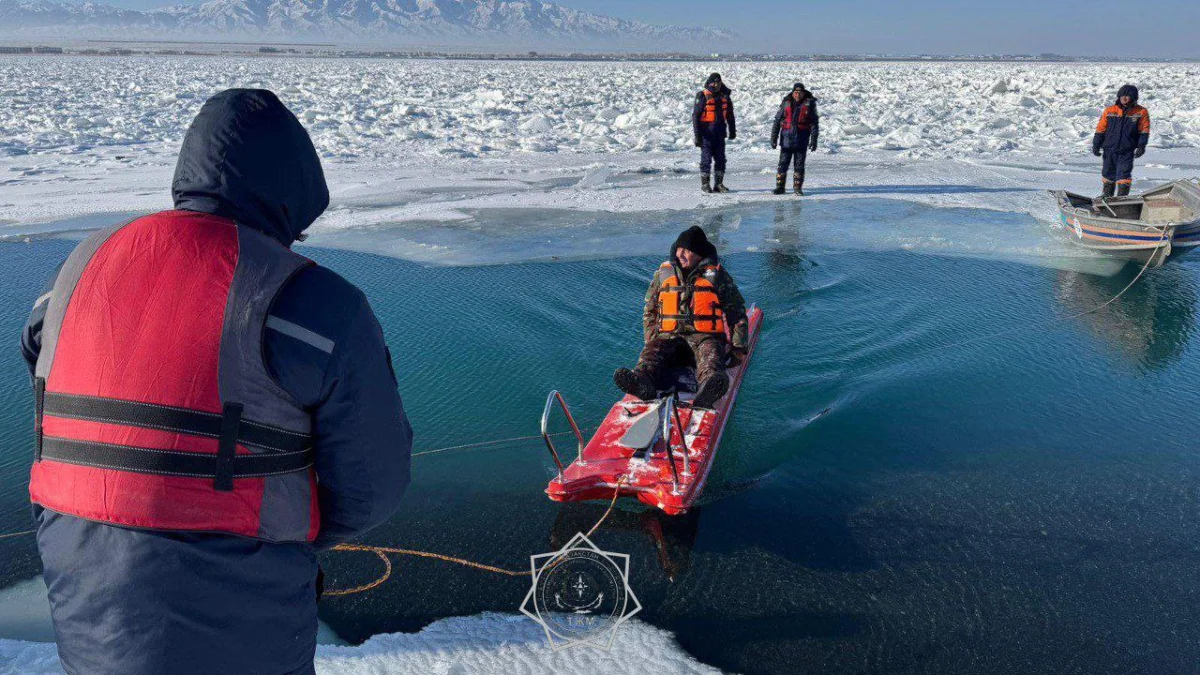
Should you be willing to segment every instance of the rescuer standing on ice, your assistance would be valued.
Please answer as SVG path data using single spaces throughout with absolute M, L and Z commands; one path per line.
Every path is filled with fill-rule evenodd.
M 701 159 L 700 164 L 703 192 L 729 192 L 723 182 L 726 169 L 725 141 L 736 139 L 736 122 L 729 88 L 723 84 L 720 74 L 714 72 L 709 77 L 704 87 L 696 96 L 692 115 L 695 147 L 701 148 Z M 715 184 L 710 184 L 710 173 L 715 163 Z
M 1102 175 L 1103 181 L 1103 198 L 1115 196 L 1127 196 L 1130 192 L 1134 159 L 1144 155 L 1149 138 L 1150 120 L 1148 110 L 1138 104 L 1139 91 L 1133 84 L 1126 84 L 1118 90 L 1116 102 L 1102 112 L 1093 140 L 1092 150 L 1094 155 L 1103 157 Z
M 76 247 L 33 310 L 22 336 L 22 350 L 35 378 L 36 442 L 30 489 L 59 655 L 67 673 L 133 675 L 241 673 L 313 674 L 318 601 L 316 553 L 379 525 L 394 511 L 408 483 L 412 432 L 406 419 L 380 326 L 361 290 L 289 249 L 328 205 L 329 195 L 315 147 L 296 117 L 268 90 L 223 91 L 206 101 L 183 140 L 172 187 L 175 208 L 98 232 Z
M 803 83 L 796 82 L 790 93 L 784 97 L 776 114 L 772 130 L 771 148 L 781 147 L 777 170 L 774 194 L 784 195 L 789 164 L 794 164 L 793 190 L 796 195 L 803 195 L 803 189 L 807 152 L 816 150 L 819 133 L 819 118 L 816 105 L 816 98 L 804 87 Z

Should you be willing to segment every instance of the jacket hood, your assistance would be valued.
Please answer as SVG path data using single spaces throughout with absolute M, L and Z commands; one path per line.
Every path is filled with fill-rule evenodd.
M 1118 105 L 1119 105 L 1121 97 L 1128 96 L 1132 99 L 1130 105 L 1135 105 L 1138 103 L 1139 91 L 1137 87 L 1130 84 L 1125 84 L 1118 91 L 1116 99 Z
M 229 89 L 214 95 L 202 107 L 186 133 L 178 159 L 172 186 L 175 208 L 223 216 L 264 233 L 289 247 L 323 212 L 329 204 L 329 194 L 318 155 L 308 134 L 294 115 L 271 91 L 256 89 Z
M 714 72 L 705 80 L 704 90 L 709 90 L 711 84 L 715 81 L 722 80 L 721 88 L 719 93 L 728 94 L 732 92 L 723 81 L 719 73 Z

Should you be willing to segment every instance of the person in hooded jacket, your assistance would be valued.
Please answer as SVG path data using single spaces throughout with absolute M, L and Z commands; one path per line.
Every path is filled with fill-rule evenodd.
M 723 83 L 719 73 L 714 72 L 708 78 L 703 89 L 696 94 L 692 116 L 695 147 L 701 148 L 700 166 L 703 192 L 729 192 L 723 181 L 727 166 L 725 146 L 726 138 L 733 141 L 736 137 L 736 120 L 730 95 L 732 91 Z M 715 165 L 715 183 L 710 184 L 711 172 Z
M 315 147 L 297 119 L 269 90 L 233 89 L 216 94 L 203 105 L 184 138 L 172 185 L 174 208 L 96 233 L 75 249 L 29 317 L 20 345 L 36 382 L 37 440 L 30 490 L 61 667 L 72 675 L 301 674 L 314 673 L 319 573 L 316 554 L 380 524 L 393 513 L 408 484 L 412 437 L 380 325 L 362 292 L 337 274 L 290 251 L 290 247 L 328 206 L 329 194 Z
M 1095 156 L 1103 156 L 1102 174 L 1103 184 L 1102 198 L 1128 195 L 1131 187 L 1134 159 L 1144 155 L 1149 138 L 1150 128 L 1150 118 L 1147 109 L 1138 105 L 1139 91 L 1133 84 L 1125 84 L 1118 90 L 1116 102 L 1102 112 L 1093 138 L 1092 151 Z
M 782 101 L 776 114 L 771 134 L 771 148 L 780 147 L 780 156 L 777 170 L 774 194 L 784 194 L 789 164 L 794 163 L 793 191 L 798 195 L 803 195 L 803 186 L 805 175 L 805 165 L 807 153 L 816 149 L 819 135 L 819 119 L 816 103 L 817 99 L 804 87 L 803 83 L 798 82 L 793 85 L 792 90 Z
M 655 273 L 645 297 L 643 315 L 644 347 L 634 369 L 622 368 L 614 372 L 614 381 L 621 390 L 642 400 L 652 400 L 670 385 L 664 380 L 673 367 L 691 357 L 695 360 L 697 388 L 693 406 L 710 409 L 728 391 L 729 381 L 724 369 L 728 351 L 736 362 L 745 357 L 748 332 L 748 323 L 744 300 L 728 271 L 721 266 L 716 249 L 699 226 L 693 226 L 679 235 L 673 244 L 669 258 Z M 730 338 L 726 338 L 727 324 Z

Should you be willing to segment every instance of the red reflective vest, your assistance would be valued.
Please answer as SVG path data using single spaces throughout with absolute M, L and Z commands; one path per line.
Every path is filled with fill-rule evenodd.
M 731 111 L 730 113 L 731 103 L 728 97 L 724 95 L 717 97 L 707 88 L 702 90 L 705 97 L 705 106 L 700 118 L 701 123 L 713 124 L 716 120 L 718 101 L 721 109 L 721 116 L 726 122 L 730 119 Z
M 810 114 L 810 99 L 806 98 L 803 102 L 801 102 L 798 109 L 794 109 L 795 102 L 789 99 L 785 104 L 786 108 L 781 125 L 781 129 L 786 132 L 792 130 L 794 125 L 796 129 L 801 131 L 809 129 L 811 125 L 809 120 Z M 793 116 L 797 116 L 797 121 L 793 125 Z
M 658 295 L 658 309 L 659 331 L 665 333 L 677 332 L 686 329 L 696 333 L 725 334 L 725 319 L 716 290 L 715 280 L 721 266 L 705 266 L 693 280 L 685 285 L 671 263 L 665 261 L 659 269 L 670 274 L 660 285 Z
M 262 353 L 262 333 L 272 300 L 297 270 L 311 263 L 261 233 L 213 215 L 170 210 L 97 233 L 78 246 L 60 271 L 47 310 L 36 374 L 36 453 L 30 481 L 31 500 L 47 509 L 103 523 L 158 530 L 226 533 L 274 541 L 312 541 L 320 526 L 308 414 L 270 377 Z

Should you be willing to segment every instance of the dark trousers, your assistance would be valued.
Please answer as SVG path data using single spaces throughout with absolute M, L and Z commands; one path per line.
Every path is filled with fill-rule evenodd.
M 1105 182 L 1131 183 L 1134 158 L 1133 150 L 1123 151 L 1104 150 L 1103 157 L 1102 175 Z
M 702 174 L 709 174 L 713 164 L 715 163 L 715 171 L 722 173 L 726 171 L 725 132 L 722 128 L 719 133 L 713 132 L 705 132 L 702 137 L 700 168 Z
M 678 336 L 667 334 L 652 338 L 644 347 L 634 370 L 650 378 L 659 389 L 666 389 L 670 384 L 667 377 L 673 368 L 689 364 L 694 360 L 696 367 L 696 378 L 698 383 L 702 383 L 714 374 L 724 371 L 724 336 L 710 335 L 696 335 Z
M 808 148 L 807 143 L 795 148 L 781 148 L 779 161 L 777 169 L 777 173 L 786 177 L 789 168 L 789 164 L 794 164 L 795 177 L 799 181 L 803 181 L 805 173 L 805 165 Z

